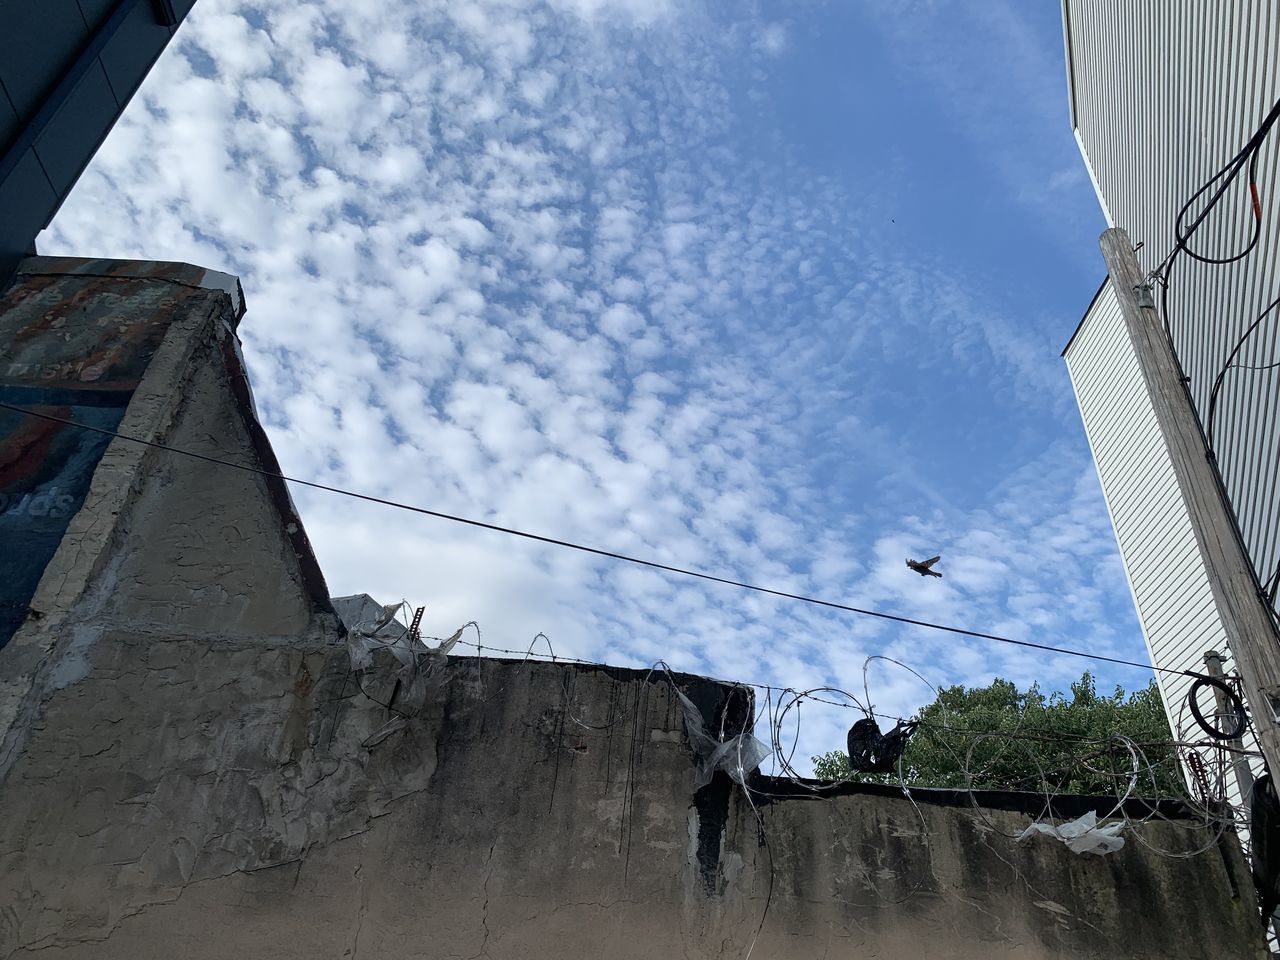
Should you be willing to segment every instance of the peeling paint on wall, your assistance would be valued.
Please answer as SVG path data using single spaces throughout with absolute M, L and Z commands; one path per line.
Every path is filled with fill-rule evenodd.
M 158 267 L 154 279 L 124 284 L 119 279 L 90 276 L 22 275 L 0 301 L 0 401 L 106 430 L 116 430 L 148 364 L 172 322 L 198 290 L 163 279 Z M 31 613 L 28 604 L 75 511 L 82 507 L 94 471 L 109 442 L 110 437 L 0 409 L 0 648 L 7 642 Z

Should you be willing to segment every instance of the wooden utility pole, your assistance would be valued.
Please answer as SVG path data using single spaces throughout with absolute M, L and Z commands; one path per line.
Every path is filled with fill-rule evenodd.
M 1208 455 L 1202 431 L 1169 339 L 1157 314 L 1151 290 L 1140 267 L 1127 231 L 1111 228 L 1101 235 L 1100 245 L 1122 313 L 1190 519 L 1221 622 L 1238 669 L 1257 737 L 1270 771 L 1280 776 L 1280 641 L 1264 603 Z
M 1246 813 L 1251 809 L 1252 788 L 1254 780 L 1242 739 L 1235 737 L 1227 741 L 1227 748 L 1231 750 L 1230 761 L 1241 800 L 1241 806 Z M 1233 731 L 1242 721 L 1227 695 L 1222 689 L 1215 687 L 1213 691 L 1217 708 L 1215 719 L 1218 730 Z M 1203 657 L 1207 675 L 1225 683 L 1224 655 L 1215 650 L 1207 650 Z

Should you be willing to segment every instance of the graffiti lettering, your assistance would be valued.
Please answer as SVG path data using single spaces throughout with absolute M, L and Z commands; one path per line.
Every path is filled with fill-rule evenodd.
M 59 494 L 57 486 L 44 492 L 33 494 L 0 493 L 0 516 L 64 519 L 70 516 L 75 507 L 75 498 L 68 494 Z
M 9 363 L 5 369 L 6 377 L 47 380 L 66 380 L 77 379 L 82 382 L 93 382 L 100 379 L 107 369 L 107 363 L 101 362 L 87 363 L 83 361 L 79 363 L 70 362 L 54 364 Z

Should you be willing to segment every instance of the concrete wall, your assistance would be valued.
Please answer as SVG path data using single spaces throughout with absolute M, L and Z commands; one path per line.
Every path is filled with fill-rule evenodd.
M 896 796 L 846 795 L 823 801 L 758 798 L 760 820 L 723 774 L 697 796 L 678 705 L 663 675 L 538 663 L 455 660 L 434 680 L 426 708 L 408 727 L 371 749 L 360 745 L 388 716 L 352 683 L 341 644 L 140 639 L 110 631 L 92 648 L 92 669 L 50 698 L 39 728 L 0 793 L 0 956 L 127 958 L 323 957 L 562 958 L 743 957 L 769 904 L 754 956 L 798 958 L 1259 957 L 1261 947 L 1243 862 L 1234 844 L 1190 859 L 1161 859 L 1135 842 L 1106 858 L 1074 855 L 1050 839 L 1018 845 L 992 831 L 1017 832 L 1030 818 L 1018 812 L 969 809 Z M 679 680 L 713 719 L 728 688 L 683 676 Z M 1144 827 L 1149 840 L 1186 851 L 1203 838 L 1196 830 Z M 386 664 L 364 682 L 373 698 L 390 697 L 393 677 Z M 765 779 L 763 794 L 783 788 Z
M 1050 838 L 1019 845 L 1006 838 L 1028 824 L 1027 797 L 985 797 L 981 812 L 953 793 L 869 788 L 816 800 L 788 783 L 758 779 L 752 801 L 722 773 L 700 791 L 672 681 L 664 673 L 455 658 L 426 676 L 425 699 L 400 730 L 383 735 L 406 689 L 388 652 L 357 677 L 300 524 L 281 482 L 113 439 L 31 600 L 32 613 L 0 654 L 0 958 L 471 958 L 727 958 L 754 957 L 1070 958 L 1261 957 L 1261 942 L 1247 872 L 1233 839 L 1194 857 L 1160 857 L 1135 841 L 1108 858 L 1074 855 Z M 273 471 L 276 463 L 253 412 L 234 344 L 235 300 L 190 276 L 192 308 L 175 317 L 130 400 L 119 431 Z M 753 715 L 747 689 L 676 675 L 712 731 Z M 1143 827 L 1144 838 L 1186 853 L 1207 839 L 1193 823 Z M 79 265 L 131 284 L 150 282 L 110 265 Z
M 325 586 L 283 482 L 114 438 L 102 453 L 79 510 L 63 523 L 66 532 L 42 570 L 16 633 L 0 653 L 0 776 L 22 747 L 49 691 L 78 679 L 88 667 L 90 649 L 106 631 L 125 626 L 134 637 L 295 638 L 317 629 L 337 630 Z M 38 365 L 42 356 L 64 361 L 66 327 L 100 315 L 108 321 L 97 353 L 126 359 L 132 379 L 122 380 L 123 414 L 116 413 L 113 429 L 121 434 L 274 472 L 279 468 L 254 413 L 234 334 L 243 309 L 236 279 L 182 264 L 32 258 L 24 263 L 0 326 L 38 299 L 53 318 L 42 324 L 22 323 L 24 362 Z M 0 554 L 11 557 L 25 550 L 22 529 L 0 526 Z M 78 406 L 51 407 L 39 397 L 23 406 L 82 420 Z M 157 343 L 129 331 L 138 326 L 163 332 Z M 146 348 L 138 363 L 138 342 Z
M 29 258 L 20 279 L 0 300 L 0 400 L 20 409 L 0 409 L 0 647 L 26 619 L 39 581 L 67 531 L 72 517 L 84 504 L 92 480 L 110 439 L 109 435 L 68 425 L 66 419 L 106 431 L 118 430 L 143 377 L 175 322 L 179 324 L 178 346 L 193 343 L 194 325 L 217 323 L 223 313 L 230 324 L 238 320 L 239 310 L 223 301 L 238 294 L 234 278 L 211 279 L 208 271 L 179 264 L 124 264 L 114 261 L 71 261 L 59 258 Z M 171 377 L 165 383 L 153 393 L 173 395 Z M 26 415 L 21 409 L 52 416 L 52 420 Z

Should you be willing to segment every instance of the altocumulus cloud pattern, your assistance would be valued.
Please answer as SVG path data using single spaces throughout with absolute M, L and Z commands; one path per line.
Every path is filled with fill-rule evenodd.
M 185 260 L 240 275 L 250 309 L 241 329 L 260 407 L 287 474 L 788 590 L 1129 658 L 1142 655 L 1112 537 L 1060 366 L 1057 342 L 959 269 L 880 235 L 892 212 L 884 183 L 813 169 L 780 124 L 777 96 L 807 40 L 797 23 L 754 7 L 575 0 L 492 2 L 285 3 L 202 0 L 41 243 L 41 252 Z M 332 590 L 428 605 L 424 631 L 444 635 L 473 618 L 497 646 L 522 648 L 541 629 L 563 654 L 645 666 L 662 657 L 679 669 L 781 685 L 852 684 L 867 653 L 891 652 L 941 682 L 986 682 L 993 674 L 1060 685 L 1080 672 L 1077 664 L 818 611 L 295 490 Z M 880 708 L 905 711 L 930 695 L 907 673 L 883 677 Z M 840 745 L 845 716 L 805 722 L 814 749 Z M 921 582 L 902 558 L 945 553 L 947 578 Z M 928 419 L 968 403 L 960 432 Z

